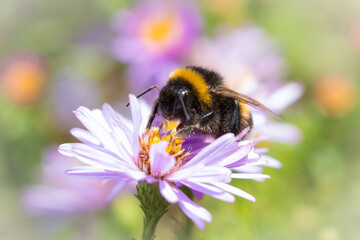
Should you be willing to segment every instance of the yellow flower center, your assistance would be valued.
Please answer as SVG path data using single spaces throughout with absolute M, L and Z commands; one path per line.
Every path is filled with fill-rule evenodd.
M 176 15 L 170 12 L 165 14 L 153 16 L 145 20 L 142 24 L 139 31 L 140 38 L 145 47 L 150 51 L 163 51 L 171 46 L 175 42 L 179 40 L 181 33 L 181 26 L 180 21 Z
M 143 133 L 139 140 L 140 141 L 140 145 L 139 160 L 138 164 L 141 169 L 150 173 L 149 150 L 151 145 L 164 141 L 168 142 L 168 147 L 167 145 L 166 152 L 168 153 L 176 159 L 176 163 L 172 171 L 180 166 L 185 159 L 185 158 L 191 153 L 182 148 L 183 139 L 175 138 L 174 135 L 176 132 L 176 127 L 178 123 L 168 121 L 164 119 L 164 123 L 159 126 L 161 127 L 155 127 L 151 128 L 148 132 Z M 163 128 L 164 124 L 166 126 Z

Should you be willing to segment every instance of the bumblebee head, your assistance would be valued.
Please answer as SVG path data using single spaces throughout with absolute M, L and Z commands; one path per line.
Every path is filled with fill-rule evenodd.
M 190 89 L 186 86 L 177 84 L 169 84 L 161 89 L 159 97 L 159 108 L 163 117 L 168 120 L 180 120 L 184 121 L 186 119 L 190 118 L 189 114 L 191 108 L 192 98 Z

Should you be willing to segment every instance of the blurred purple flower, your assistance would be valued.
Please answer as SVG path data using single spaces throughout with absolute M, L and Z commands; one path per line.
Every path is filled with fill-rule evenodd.
M 261 139 L 261 140 L 272 141 L 289 144 L 295 144 L 301 140 L 302 134 L 300 130 L 295 126 L 291 124 L 276 121 L 269 119 L 265 113 L 256 110 L 252 111 L 254 124 L 253 133 Z M 282 112 L 289 106 L 296 102 L 302 95 L 304 91 L 303 86 L 299 83 L 295 82 L 289 82 L 276 89 L 271 93 L 264 96 L 258 96 L 257 99 L 266 104 L 267 107 L 278 113 Z
M 201 142 L 194 141 L 190 144 L 186 143 L 189 148 L 183 148 L 182 140 L 171 137 L 177 131 L 165 131 L 164 135 L 160 134 L 160 128 L 152 128 L 149 133 L 144 133 L 145 125 L 148 119 L 144 114 L 136 97 L 130 94 L 130 103 L 132 115 L 132 122 L 124 118 L 106 103 L 101 110 L 97 109 L 92 111 L 82 106 L 74 113 L 88 130 L 74 129 L 70 132 L 84 143 L 68 143 L 60 145 L 59 150 L 62 154 L 76 158 L 89 166 L 76 167 L 68 170 L 67 174 L 90 178 L 117 180 L 118 184 L 114 186 L 111 197 L 114 197 L 116 192 L 121 191 L 123 187 L 132 182 L 145 181 L 150 184 L 158 183 L 161 194 L 169 203 L 177 203 L 184 213 L 201 229 L 205 229 L 205 222 L 211 222 L 211 216 L 209 212 L 191 200 L 180 190 L 179 186 L 185 186 L 200 194 L 206 194 L 218 199 L 229 202 L 235 201 L 233 194 L 250 200 L 255 201 L 254 197 L 243 191 L 228 184 L 234 179 L 251 179 L 258 180 L 270 178 L 266 175 L 246 172 L 246 167 L 257 166 L 268 164 L 254 150 L 254 141 L 238 141 L 248 129 L 236 137 L 232 133 L 226 134 L 210 143 L 205 145 Z M 237 170 L 239 173 L 232 173 L 232 169 Z M 197 154 L 189 154 L 190 149 Z
M 179 1 L 173 0 L 169 1 L 161 0 L 153 1 L 140 1 L 132 11 L 122 11 L 118 13 L 113 23 L 115 31 L 118 33 L 113 44 L 112 51 L 116 59 L 122 62 L 137 63 L 150 63 L 154 61 L 169 60 L 177 60 L 183 57 L 186 52 L 191 48 L 192 44 L 198 35 L 200 30 L 200 18 L 196 6 L 192 3 L 188 1 Z
M 78 106 L 86 104 L 88 106 L 95 107 L 100 102 L 101 94 L 97 85 L 92 81 L 83 77 L 69 73 L 61 72 L 57 78 L 58 80 L 56 84 L 52 88 L 52 92 L 51 96 L 52 100 L 52 109 L 54 116 L 54 121 L 60 126 L 67 129 L 77 124 L 78 122 L 72 113 L 73 109 L 76 109 Z
M 113 22 L 114 28 L 117 34 L 112 46 L 112 52 L 114 56 L 118 61 L 130 64 L 125 73 L 131 90 L 135 92 L 140 92 L 156 84 L 161 86 L 166 80 L 170 72 L 174 69 L 181 66 L 184 59 L 187 56 L 200 33 L 201 25 L 201 20 L 196 5 L 189 1 L 182 1 L 174 0 L 168 1 L 162 0 L 148 1 L 144 0 L 139 2 L 131 11 L 122 11 L 118 13 Z M 150 100 L 154 100 L 149 93 L 144 99 Z
M 42 176 L 40 184 L 28 187 L 25 191 L 23 197 L 23 202 L 29 212 L 39 215 L 48 215 L 63 216 L 77 214 L 91 213 L 105 208 L 109 204 L 106 200 L 108 195 L 111 190 L 111 184 L 104 184 L 97 180 L 88 180 L 71 177 L 65 174 L 65 170 L 78 164 L 74 159 L 61 155 L 54 146 L 47 149 L 44 155 L 44 163 L 41 175 Z
M 162 62 L 154 62 L 146 64 L 133 64 L 129 66 L 126 72 L 126 79 L 129 79 L 128 84 L 129 88 L 137 93 L 139 93 L 145 90 L 154 85 L 159 85 L 157 86 L 163 87 L 166 83 L 168 79 L 169 75 L 173 70 L 178 68 L 182 66 L 182 64 L 176 62 L 168 61 Z M 153 102 L 158 95 L 158 91 L 154 90 L 154 91 L 147 94 L 141 97 L 149 102 Z
M 222 35 L 215 40 L 205 39 L 198 42 L 192 54 L 192 64 L 205 66 L 219 72 L 224 78 L 228 87 L 236 91 L 250 96 L 260 101 L 269 108 L 278 113 L 282 112 L 285 108 L 297 101 L 302 95 L 304 90 L 302 85 L 296 82 L 282 83 L 285 71 L 282 57 L 260 27 L 254 26 L 247 26 Z M 254 133 L 262 139 L 284 143 L 297 143 L 301 138 L 301 133 L 299 129 L 294 126 L 289 124 L 276 122 L 268 119 L 268 116 L 259 111 L 253 110 L 254 127 Z
M 254 26 L 246 26 L 234 30 L 229 33 L 222 33 L 217 39 L 212 39 L 204 38 L 197 43 L 192 54 L 192 63 L 196 65 L 202 65 L 217 71 L 223 75 L 226 80 L 229 87 L 236 90 L 240 91 L 245 94 L 252 95 L 264 90 L 268 91 L 269 86 L 271 87 L 275 83 L 280 83 L 284 75 L 283 59 L 274 45 L 268 38 L 260 27 Z

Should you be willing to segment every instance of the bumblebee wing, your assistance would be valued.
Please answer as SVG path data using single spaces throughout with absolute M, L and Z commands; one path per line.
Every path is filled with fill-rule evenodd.
M 283 117 L 272 111 L 268 108 L 256 100 L 247 96 L 236 92 L 230 89 L 226 88 L 217 88 L 215 92 L 218 93 L 219 93 L 224 96 L 231 97 L 239 101 L 239 102 L 247 104 L 259 110 L 270 114 L 280 119 L 283 119 Z

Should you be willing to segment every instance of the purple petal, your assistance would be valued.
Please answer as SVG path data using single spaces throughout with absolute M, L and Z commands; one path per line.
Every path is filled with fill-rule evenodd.
M 203 167 L 202 171 L 198 171 L 198 172 L 192 174 L 187 180 L 191 181 L 204 182 L 202 183 L 211 182 L 230 182 L 231 180 L 230 176 L 231 174 L 231 170 L 227 168 L 223 167 L 212 167 L 208 166 L 210 167 Z
M 211 194 L 211 197 L 227 202 L 235 202 L 236 199 L 235 198 L 233 195 L 227 192 L 223 191 L 223 192 L 216 194 Z
M 127 181 L 119 181 L 111 190 L 108 196 L 107 197 L 107 202 L 111 202 L 125 186 L 127 183 Z
M 168 173 L 175 164 L 176 161 L 174 157 L 173 157 L 168 153 L 166 151 L 167 145 L 168 147 L 168 142 L 164 141 L 161 142 L 156 144 L 150 145 L 149 156 L 151 170 L 151 174 L 154 176 L 163 176 L 163 175 Z
M 250 130 L 250 127 L 247 127 L 241 131 L 236 137 L 236 139 L 240 139 L 244 137 Z
M 133 131 L 134 129 L 133 136 L 133 156 L 138 156 L 139 151 L 140 147 L 139 138 L 141 122 L 142 122 L 141 115 L 141 111 L 138 99 L 133 95 L 131 94 L 129 94 L 129 99 L 131 110 L 132 119 L 133 123 Z
M 94 145 L 98 146 L 101 144 L 100 142 L 94 135 L 87 131 L 83 129 L 79 128 L 72 128 L 70 131 L 71 134 L 79 140 L 85 143 Z
M 112 109 L 110 105 L 104 103 L 103 108 L 103 115 L 105 120 L 111 129 L 111 131 L 109 134 L 115 144 L 117 154 L 123 156 L 125 155 L 127 159 L 133 159 L 133 132 L 130 128 L 130 122 Z
M 223 189 L 223 190 L 233 194 L 249 200 L 254 202 L 256 201 L 254 197 L 251 195 L 247 193 L 242 190 L 228 184 L 224 183 L 212 183 L 216 186 Z
M 80 167 L 75 167 L 68 170 L 64 173 L 71 175 L 84 177 L 91 178 L 101 179 L 118 178 L 122 178 L 126 180 L 137 180 L 139 181 L 145 179 L 146 177 L 145 173 L 138 171 L 127 170 L 123 172 L 121 171 L 109 171 L 102 169 L 95 168 L 90 166 L 84 166 Z
M 280 168 L 282 167 L 282 163 L 276 159 L 272 157 L 266 155 L 262 155 L 261 159 L 266 161 L 266 163 L 262 165 L 265 166 L 279 169 Z
M 181 168 L 176 171 L 175 171 L 166 177 L 167 180 L 174 181 L 174 182 L 182 180 L 187 178 L 191 176 L 197 171 L 200 171 L 200 168 L 204 167 L 202 164 L 199 168 L 199 166 L 196 166 L 188 168 Z
M 243 159 L 245 159 L 248 155 L 251 150 L 253 150 L 253 143 L 250 143 L 246 145 L 241 147 L 239 150 L 230 155 L 229 155 L 219 162 L 218 165 L 223 166 L 230 168 L 233 166 L 235 166 L 242 165 Z
M 281 143 L 291 144 L 295 144 L 299 142 L 301 140 L 302 136 L 301 131 L 296 127 L 290 124 L 273 122 L 271 121 L 263 126 L 259 126 L 256 130 L 258 133 L 266 136 L 273 141 Z
M 105 103 L 102 108 L 104 118 L 113 131 L 117 131 L 121 130 L 122 134 L 120 135 L 125 138 L 121 140 L 130 142 L 131 145 L 132 143 L 133 139 L 133 131 L 131 128 L 131 122 L 121 116 L 120 114 L 113 110 L 113 109 L 109 104 Z
M 272 178 L 268 175 L 260 174 L 242 173 L 234 173 L 230 176 L 233 178 L 240 179 L 265 179 Z
M 66 143 L 68 144 L 63 144 L 59 146 L 59 152 L 67 156 L 74 157 L 78 159 L 84 163 L 89 165 L 110 170 L 118 171 L 122 168 L 129 168 L 128 161 L 124 160 L 117 156 L 115 156 L 110 152 L 106 152 L 105 149 L 93 146 L 91 147 L 85 144 L 79 143 Z
M 211 214 L 204 208 L 195 203 L 188 198 L 183 192 L 178 189 L 174 189 L 179 199 L 178 204 L 181 209 L 199 228 L 199 229 L 203 230 L 205 229 L 205 225 L 204 221 L 209 222 L 212 220 Z
M 131 122 L 128 118 L 124 117 L 119 113 L 112 108 L 108 103 L 104 103 L 102 107 L 103 113 L 104 115 L 108 115 L 110 119 L 118 119 L 122 124 L 121 128 L 122 127 L 125 131 L 126 130 L 129 135 L 129 140 L 132 132 L 133 132 L 132 125 L 133 127 L 132 120 Z
M 201 200 L 202 199 L 204 194 L 195 190 L 192 189 L 193 194 L 196 200 Z
M 78 110 L 74 111 L 75 115 L 90 132 L 99 139 L 102 144 L 105 148 L 110 150 L 114 152 L 116 152 L 117 148 L 110 134 L 111 130 L 110 128 L 103 117 L 100 110 L 96 109 L 92 111 L 84 107 L 79 107 Z
M 255 151 L 249 151 L 247 155 L 242 158 L 239 159 L 239 160 L 231 162 L 230 164 L 226 165 L 227 168 L 231 168 L 232 169 L 246 165 L 253 164 L 260 165 L 265 163 L 265 161 L 262 161 L 260 160 L 261 156 L 260 154 L 253 152 Z
M 284 110 L 287 107 L 295 102 L 303 95 L 304 89 L 303 85 L 299 83 L 295 82 L 290 82 L 292 83 L 288 83 L 277 90 L 273 93 L 271 95 L 267 100 L 267 104 L 269 108 L 276 112 L 280 112 Z
M 162 195 L 167 201 L 171 203 L 175 203 L 178 202 L 179 199 L 177 195 L 174 191 L 173 189 L 166 181 L 160 180 L 159 183 L 159 188 Z
M 257 128 L 258 126 L 262 126 L 266 124 L 268 120 L 267 115 L 262 112 L 258 111 L 254 111 L 253 113 L 252 111 L 253 123 L 254 127 L 253 130 Z
M 232 170 L 240 173 L 259 173 L 263 172 L 263 168 L 261 166 L 243 165 L 245 166 L 235 167 L 237 168 L 232 168 Z
M 152 184 L 160 181 L 159 180 L 159 179 L 152 177 L 154 176 L 149 176 L 149 174 L 146 178 L 146 182 L 150 184 Z
M 202 183 L 190 181 L 183 180 L 183 181 L 179 182 L 182 184 L 193 190 L 195 190 L 197 191 L 208 195 L 217 194 L 224 192 L 223 190 L 215 186 L 209 185 Z
M 267 148 L 257 148 L 255 149 L 256 153 L 260 154 L 264 154 L 269 152 L 269 149 Z
M 222 160 L 221 156 L 227 156 L 228 151 L 236 152 L 236 150 L 239 150 L 232 147 L 236 144 L 234 135 L 231 133 L 222 136 L 216 139 L 216 140 L 206 147 L 187 163 L 183 166 L 190 167 L 192 167 L 200 162 L 205 165 L 209 162 L 220 161 Z
M 222 200 L 222 201 L 233 202 L 235 201 L 235 197 L 234 196 L 215 186 L 210 185 L 201 183 L 186 181 L 181 181 L 181 183 L 191 189 L 192 191 L 198 193 L 196 194 L 201 194 L 201 197 L 205 194 L 209 195 L 215 198 Z
M 177 181 L 186 180 L 200 182 L 211 182 L 215 181 L 220 182 L 227 182 L 231 181 L 230 174 L 231 174 L 231 170 L 227 168 L 221 167 L 209 167 L 205 167 L 201 165 L 198 165 L 198 166 L 190 168 L 179 169 L 179 170 L 174 172 L 167 177 L 167 180 L 173 181 Z
M 64 172 L 69 175 L 85 177 L 86 178 L 103 179 L 107 179 L 123 177 L 125 176 L 125 174 L 120 172 L 112 171 L 107 171 L 103 169 L 99 169 L 91 166 L 83 166 L 79 167 L 75 167 L 67 170 Z

